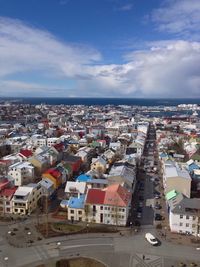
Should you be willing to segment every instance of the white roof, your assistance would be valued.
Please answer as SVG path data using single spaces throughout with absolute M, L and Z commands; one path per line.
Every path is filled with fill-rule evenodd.
M 16 191 L 14 195 L 17 196 L 25 196 L 32 192 L 33 188 L 34 187 L 26 186 L 19 186 Z
M 78 193 L 84 194 L 86 189 L 86 182 L 81 182 L 75 181 L 77 182 L 72 181 L 68 181 L 66 184 L 65 188 L 65 192 L 68 193 L 72 192 L 73 191 L 80 192 Z

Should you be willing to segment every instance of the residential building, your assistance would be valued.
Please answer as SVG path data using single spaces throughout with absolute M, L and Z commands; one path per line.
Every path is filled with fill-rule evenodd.
M 67 207 L 67 210 L 68 220 L 75 221 L 85 221 L 85 212 L 84 207 L 85 199 L 85 195 L 81 195 L 78 197 L 69 197 L 71 198 L 67 201 L 63 201 L 66 203 L 63 203 L 61 201 L 61 208 L 63 204 Z
M 131 200 L 131 193 L 120 185 L 119 184 L 111 185 L 104 189 L 89 189 L 86 196 L 85 207 L 85 220 L 89 222 L 101 223 L 105 224 L 118 225 L 125 226 L 127 222 L 130 206 Z
M 27 162 L 18 162 L 20 163 L 16 163 L 10 166 L 9 165 L 8 171 L 8 175 L 10 175 L 14 180 L 15 186 L 19 186 L 27 184 L 34 181 L 34 177 L 35 173 L 34 171 L 34 167 L 31 163 Z
M 189 234 L 196 236 L 200 236 L 200 229 L 199 225 L 200 221 L 200 199 L 195 198 L 191 199 L 185 197 L 181 194 L 178 195 L 168 201 L 169 205 L 169 222 L 170 228 L 172 232 L 180 233 Z
M 191 178 L 188 171 L 180 166 L 175 162 L 170 161 L 166 161 L 163 165 L 163 183 L 165 194 L 166 194 L 172 190 L 176 190 L 176 191 L 181 193 L 185 196 L 189 198 L 190 198 L 191 190 Z
M 19 186 L 13 196 L 12 201 L 12 210 L 13 214 L 19 214 L 24 215 L 31 214 L 37 207 L 38 203 L 42 196 L 42 188 L 40 184 L 30 184 L 26 186 Z

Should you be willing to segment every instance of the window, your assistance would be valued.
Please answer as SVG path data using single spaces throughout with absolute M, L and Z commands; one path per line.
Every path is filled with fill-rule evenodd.
M 74 210 L 71 210 L 70 213 L 73 214 L 74 214 Z
M 180 215 L 180 219 L 183 219 L 183 215 Z
M 192 228 L 195 228 L 196 226 L 196 224 L 192 224 Z
M 110 207 L 108 207 L 108 210 L 110 210 Z
M 125 212 L 125 209 L 122 209 L 122 212 Z
M 81 215 L 82 213 L 82 211 L 78 211 L 78 214 Z
M 5 209 L 8 211 L 6 212 L 10 212 L 10 208 Z
M 189 227 L 189 223 L 186 223 L 186 227 Z
M 107 207 L 105 207 L 105 210 L 107 210 Z
M 8 201 L 7 200 L 6 205 L 10 205 L 10 202 Z
M 96 207 L 97 206 L 93 205 L 93 212 L 96 212 Z
M 100 206 L 100 210 L 103 210 L 103 206 Z
M 186 219 L 189 219 L 189 215 L 186 215 Z
M 183 223 L 180 223 L 179 226 L 183 226 Z
M 193 216 L 193 220 L 197 219 L 196 218 L 196 216 Z

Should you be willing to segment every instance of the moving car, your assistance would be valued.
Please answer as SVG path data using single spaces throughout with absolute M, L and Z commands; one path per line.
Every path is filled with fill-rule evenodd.
M 152 246 L 158 245 L 158 240 L 150 233 L 146 233 L 145 235 L 145 239 L 152 245 L 154 245 Z

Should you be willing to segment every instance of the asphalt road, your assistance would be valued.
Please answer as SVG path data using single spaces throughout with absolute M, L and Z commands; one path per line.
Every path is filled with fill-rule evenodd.
M 193 247 L 183 246 L 173 244 L 163 241 L 161 245 L 157 247 L 154 247 L 147 242 L 144 237 L 146 231 L 145 230 L 133 235 L 130 233 L 122 237 L 116 235 L 112 237 L 92 234 L 88 234 L 76 236 L 66 236 L 53 238 L 40 241 L 35 245 L 27 248 L 20 248 L 10 247 L 4 238 L 0 238 L 0 267 L 30 267 L 52 262 L 62 258 L 72 258 L 81 256 L 94 258 L 104 263 L 110 267 L 134 267 L 139 266 L 148 267 L 168 267 L 168 262 L 173 262 L 189 260 L 192 262 L 200 260 L 200 252 Z M 145 256 L 145 260 L 142 259 L 143 255 Z M 153 229 L 150 231 L 155 234 Z M 8 260 L 4 260 L 7 256 Z

